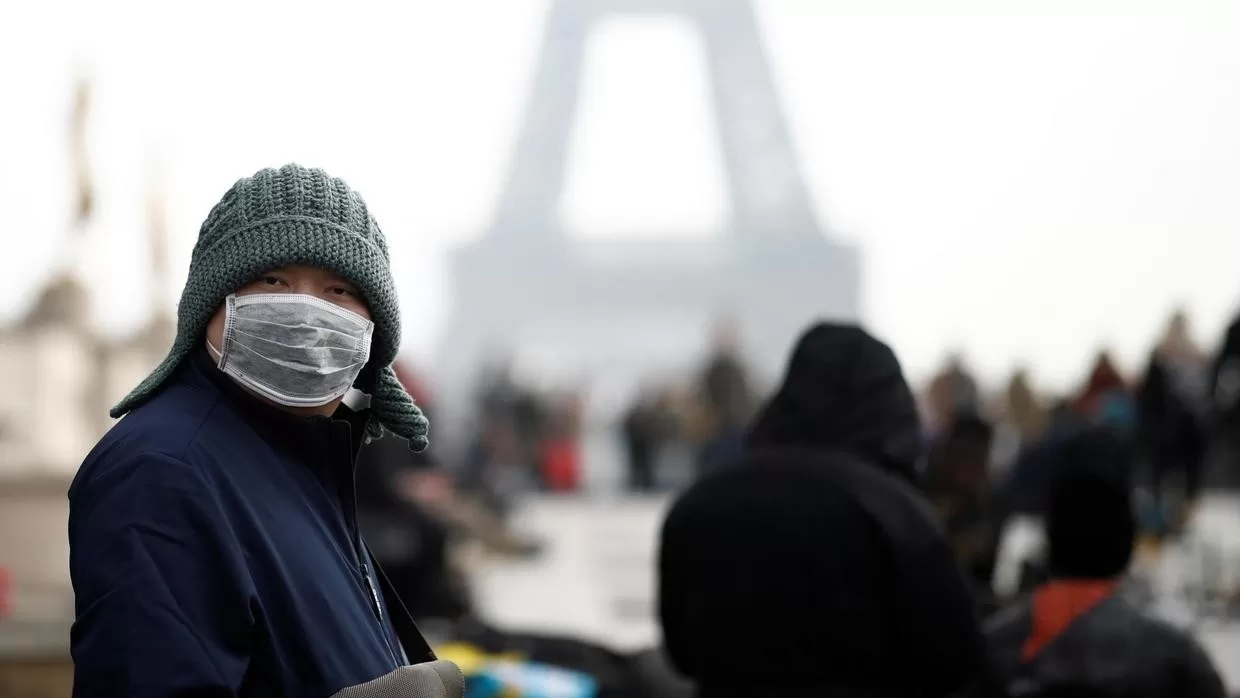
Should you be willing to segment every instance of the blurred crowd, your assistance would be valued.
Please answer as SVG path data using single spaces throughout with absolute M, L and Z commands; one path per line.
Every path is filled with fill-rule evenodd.
M 1195 345 L 1185 312 L 1175 312 L 1139 376 L 1123 376 L 1108 351 L 1099 352 L 1080 387 L 1058 397 L 1039 393 L 1026 369 L 1015 370 L 1003 391 L 984 391 L 960 357 L 953 356 L 917 397 L 926 448 L 925 486 L 951 523 L 973 520 L 987 507 L 973 500 L 983 493 L 1019 513 L 1037 512 L 1056 444 L 1085 425 L 1105 422 L 1132 446 L 1141 486 L 1145 532 L 1158 538 L 1177 529 L 1202 485 L 1208 462 L 1214 482 L 1229 483 L 1236 476 L 1240 426 L 1240 329 L 1234 328 L 1213 352 Z M 744 431 L 770 389 L 750 375 L 736 328 L 722 324 L 697 373 L 640 385 L 629 407 L 618 416 L 612 434 L 623 456 L 627 489 L 634 493 L 665 491 L 736 457 L 741 452 Z M 488 491 L 497 507 L 503 493 L 530 491 L 570 493 L 583 489 L 584 392 L 546 392 L 518 381 L 509 363 L 496 363 L 484 371 L 471 422 L 475 427 L 464 452 L 454 453 L 447 464 L 466 489 Z M 400 374 L 423 406 L 433 402 L 406 366 Z
M 1240 469 L 1237 439 L 1240 429 L 1235 376 L 1240 363 L 1240 324 L 1233 324 L 1214 352 L 1195 345 L 1185 312 L 1176 312 L 1152 349 L 1140 375 L 1125 377 L 1105 350 L 1097 356 L 1083 384 L 1073 393 L 1048 399 L 1036 393 L 1026 372 L 1017 370 L 998 399 L 984 401 L 974 379 L 957 359 L 932 381 L 924 395 L 923 412 L 927 429 L 927 459 L 923 487 L 942 517 L 960 557 L 981 581 L 994 576 L 995 554 L 1004 521 L 1013 516 L 1042 514 L 1065 447 L 1084 430 L 1100 426 L 1113 433 L 1127 451 L 1143 542 L 1153 545 L 1182 531 L 1204 486 L 1233 487 Z
M 511 532 L 504 521 L 514 487 L 568 493 L 581 488 L 581 395 L 544 395 L 519 385 L 505 368 L 491 371 L 477 402 L 478 428 L 460 468 L 432 468 L 434 456 L 373 447 L 359 473 L 388 474 L 371 489 L 404 492 L 389 500 L 389 530 L 418 524 L 414 536 L 368 531 L 375 553 L 396 579 L 418 620 L 469 651 L 510 652 L 602 679 L 613 695 L 687 695 L 690 687 L 665 660 L 695 679 L 755 656 L 767 637 L 774 654 L 812 665 L 815 653 L 847 655 L 859 681 L 886 674 L 880 661 L 894 660 L 882 634 L 890 625 L 942 650 L 917 659 L 921 686 L 955 681 L 980 619 L 991 619 L 990 660 L 967 695 L 1003 695 L 1035 656 L 1054 657 L 1043 671 L 1077 671 L 1082 681 L 1108 684 L 1102 647 L 1118 633 L 1136 633 L 1120 664 L 1183 661 L 1192 681 L 1164 695 L 1216 695 L 1221 685 L 1208 659 L 1188 636 L 1148 620 L 1138 609 L 1113 602 L 1134 550 L 1178 535 L 1206 483 L 1225 487 L 1236 481 L 1240 419 L 1240 319 L 1213 353 L 1195 346 L 1185 313 L 1174 314 L 1140 375 L 1126 378 L 1106 351 L 1098 354 L 1081 387 L 1054 399 L 1038 394 L 1026 370 L 1015 371 L 1003 393 L 989 398 L 961 360 L 955 357 L 916 397 L 909 391 L 891 352 L 857 327 L 819 326 L 801 339 L 779 388 L 769 397 L 750 379 L 735 331 L 722 329 L 699 372 L 681 385 L 645 385 L 614 429 L 627 461 L 627 487 L 635 493 L 667 489 L 669 468 L 688 467 L 690 485 L 665 525 L 661 566 L 661 616 L 669 644 L 688 633 L 696 640 L 630 657 L 578 639 L 500 632 L 473 615 L 466 576 L 451 552 L 453 539 L 472 538 L 500 554 L 538 555 L 539 544 Z M 1014 588 L 995 593 L 996 567 L 1006 525 L 1017 516 L 1045 520 L 1050 543 L 1040 557 L 1024 561 Z M 920 531 L 913 506 L 858 473 L 822 477 L 822 463 L 842 458 L 876 465 L 925 503 L 935 523 Z M 878 534 L 882 546 L 934 548 L 933 527 L 940 527 L 950 559 L 930 557 L 883 562 L 891 579 L 842 579 L 878 564 L 865 541 Z M 1057 648 L 1071 623 L 1094 609 L 1106 609 L 1092 636 L 1072 637 L 1102 664 L 1073 668 Z M 671 539 L 686 501 L 721 499 L 691 507 L 703 521 L 683 544 Z M 852 514 L 814 514 L 815 509 L 856 507 L 851 489 L 860 489 L 862 506 L 883 510 L 862 526 Z M 828 612 L 806 637 L 786 622 L 791 614 Z M 734 610 L 746 594 L 765 599 L 758 619 Z M 412 375 L 402 370 L 402 381 L 424 406 L 434 404 Z M 706 531 L 731 518 L 753 533 Z M 904 575 L 921 580 L 917 589 L 887 588 Z M 952 569 L 960 570 L 968 595 L 951 587 Z M 734 465 L 756 460 L 764 464 L 741 477 Z M 681 593 L 696 599 L 686 608 L 674 608 Z M 708 648 L 718 669 L 698 664 Z M 738 573 L 737 558 L 762 579 Z M 1156 687 L 1177 686 L 1170 678 L 1155 675 Z M 788 483 L 770 473 L 790 468 Z M 727 550 L 711 551 L 722 534 Z M 1060 615 L 1049 631 L 1038 624 Z M 890 597 L 868 601 L 878 588 Z M 1032 607 L 1040 597 L 1050 612 Z M 956 695 L 930 690 L 916 695 Z

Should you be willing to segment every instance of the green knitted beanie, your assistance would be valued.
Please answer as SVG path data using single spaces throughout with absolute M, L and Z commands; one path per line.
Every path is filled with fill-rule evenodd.
M 277 170 L 267 169 L 235 183 L 204 221 L 192 255 L 187 281 L 179 303 L 177 336 L 167 357 L 135 390 L 109 412 L 116 419 L 154 396 L 186 357 L 201 344 L 207 323 L 229 295 L 270 269 L 298 265 L 327 269 L 356 284 L 369 308 L 375 327 L 369 363 L 359 376 L 355 387 L 371 395 L 372 418 L 367 428 L 371 436 L 378 436 L 384 427 L 407 440 L 416 451 L 427 446 L 427 420 L 396 377 L 391 365 L 398 351 L 400 324 L 398 304 L 384 236 L 361 197 L 342 181 L 319 170 L 289 164 Z

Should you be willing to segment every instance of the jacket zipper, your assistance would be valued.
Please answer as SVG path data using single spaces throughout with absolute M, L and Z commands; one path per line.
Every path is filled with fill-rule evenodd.
M 356 451 L 353 455 L 352 470 L 349 480 L 352 510 L 350 519 L 348 523 L 352 529 L 352 545 L 355 555 L 355 559 L 362 577 L 368 601 L 376 618 L 379 631 L 394 667 L 398 668 L 403 665 L 392 645 L 384 620 L 380 597 L 370 572 L 370 567 L 366 561 L 368 553 L 361 535 L 357 520 L 356 469 Z
M 356 540 L 359 568 L 372 605 L 372 609 L 378 621 L 379 630 L 384 640 L 385 646 L 396 667 L 400 667 L 402 664 L 393 648 L 385 625 L 381 599 L 370 572 L 370 567 L 365 561 L 366 550 L 359 534 Z

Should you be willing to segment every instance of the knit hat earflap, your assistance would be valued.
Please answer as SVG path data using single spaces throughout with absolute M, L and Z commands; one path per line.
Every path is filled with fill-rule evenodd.
M 392 366 L 388 365 L 381 370 L 376 384 L 371 393 L 371 407 L 373 415 L 367 426 L 368 435 L 373 438 L 379 438 L 385 428 L 408 440 L 411 449 L 421 452 L 429 443 L 428 436 L 429 422 L 398 379 Z
M 207 324 L 227 296 L 269 270 L 298 265 L 316 267 L 335 273 L 357 285 L 375 324 L 370 359 L 353 386 L 371 396 L 372 417 L 367 429 L 369 436 L 378 436 L 384 428 L 408 440 L 414 451 L 427 446 L 428 421 L 396 378 L 391 366 L 398 351 L 400 332 L 399 308 L 384 235 L 361 197 L 343 181 L 318 170 L 291 164 L 278 169 L 266 169 L 236 182 L 209 214 L 202 226 L 192 256 L 187 280 L 179 303 L 177 335 L 167 357 L 134 391 L 111 410 L 111 417 L 118 418 L 154 397 L 194 349 L 200 347 Z

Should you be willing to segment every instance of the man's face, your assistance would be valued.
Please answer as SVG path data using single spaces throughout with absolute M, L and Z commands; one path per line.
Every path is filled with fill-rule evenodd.
M 319 268 L 303 266 L 289 266 L 268 271 L 236 291 L 238 296 L 265 293 L 289 293 L 307 295 L 322 299 L 370 319 L 370 312 L 355 285 L 333 273 Z M 222 347 L 226 310 L 221 306 L 212 317 L 208 324 L 206 334 L 211 346 L 218 348 Z M 338 400 L 319 408 L 294 408 L 294 412 L 307 410 L 317 413 L 331 414 L 339 404 Z

